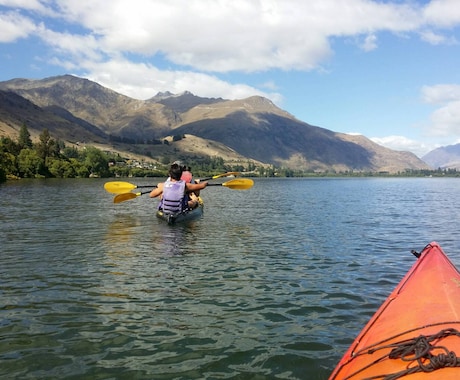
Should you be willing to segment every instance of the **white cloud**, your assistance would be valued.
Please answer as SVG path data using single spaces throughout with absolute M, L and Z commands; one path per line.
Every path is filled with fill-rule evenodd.
M 453 6 L 457 0 L 435 0 L 426 6 L 412 2 L 379 2 L 368 0 L 354 0 L 342 1 L 332 0 L 312 1 L 296 0 L 274 1 L 252 1 L 244 0 L 226 1 L 186 0 L 165 1 L 160 0 L 110 0 L 63 0 L 56 2 L 25 0 L 0 0 L 0 4 L 23 10 L 29 14 L 45 15 L 59 22 L 64 21 L 80 28 L 78 32 L 87 34 L 78 37 L 96 39 L 99 49 L 107 54 L 136 54 L 148 59 L 160 55 L 173 63 L 199 71 L 216 72 L 242 71 L 249 72 L 272 69 L 293 70 L 309 70 L 317 68 L 332 54 L 329 39 L 336 37 L 365 37 L 361 48 L 368 51 L 376 49 L 377 33 L 383 31 L 396 33 L 416 31 L 425 27 L 424 39 L 438 44 L 446 39 L 441 35 L 427 29 L 428 25 L 447 26 L 460 22 L 460 7 Z M 59 51 L 70 49 L 72 45 L 62 40 Z M 27 28 L 22 31 L 21 37 L 33 32 Z M 47 28 L 57 27 L 48 23 Z
M 429 104 L 435 105 L 438 108 L 430 115 L 430 124 L 426 129 L 426 134 L 430 136 L 443 137 L 460 138 L 460 85 L 452 84 L 438 84 L 440 85 L 428 86 L 424 86 L 422 89 L 422 97 L 423 101 Z
M 84 62 L 89 59 L 94 62 L 101 62 L 107 57 L 99 48 L 99 44 L 96 38 L 91 35 L 83 35 L 73 34 L 66 32 L 58 32 L 45 28 L 42 23 L 37 29 L 37 34 L 41 37 L 44 42 L 53 48 L 55 54 L 62 57 L 62 63 L 66 60 L 70 62 Z
M 426 22 L 435 26 L 442 27 L 451 27 L 460 24 L 460 8 L 458 0 L 432 0 L 425 8 L 423 12 Z
M 29 18 L 25 17 L 20 14 L 16 12 L 7 12 L 5 13 L 0 13 L 0 43 L 7 43 L 12 42 L 20 38 L 26 37 L 35 31 L 35 24 Z
M 433 32 L 432 30 L 429 30 L 425 31 L 421 31 L 420 35 L 423 41 L 427 42 L 433 45 L 454 45 L 458 44 L 457 40 L 453 37 L 446 37 L 445 35 Z
M 449 102 L 445 105 L 434 112 L 431 116 L 431 120 L 432 124 L 430 130 L 430 135 L 439 136 L 443 137 L 446 136 L 453 136 L 458 138 L 460 135 L 460 99 L 458 100 Z
M 15 8 L 20 8 L 30 10 L 43 11 L 41 10 L 47 9 L 42 5 L 42 1 L 38 0 L 0 0 L 0 5 Z
M 260 85 L 260 87 L 268 89 L 274 91 L 279 89 L 279 87 L 276 83 L 275 81 L 266 81 Z
M 367 35 L 363 48 L 369 50 L 375 49 L 376 31 L 400 32 L 417 30 L 421 22 L 421 6 L 392 3 L 384 3 L 367 0 L 351 0 L 347 1 L 327 0 L 306 2 L 302 0 L 270 1 L 258 1 L 236 0 L 231 2 L 195 0 L 138 0 L 134 3 L 130 0 L 61 0 L 48 10 L 48 14 L 61 13 L 55 18 L 81 27 L 98 40 L 100 50 L 108 52 L 132 53 L 150 57 L 160 54 L 173 63 L 202 71 L 215 72 L 242 71 L 248 72 L 273 69 L 295 70 L 310 70 L 316 68 L 332 54 L 329 39 L 335 37 Z M 11 1 L 7 3 L 31 10 L 30 4 L 44 5 L 49 3 Z M 70 47 L 65 43 L 61 49 Z M 45 14 L 41 8 L 39 14 Z
M 248 97 L 254 95 L 259 95 L 270 99 L 276 104 L 282 103 L 282 97 L 279 93 L 273 92 L 265 92 L 244 84 L 232 84 L 222 80 L 212 75 L 188 71 L 166 70 L 160 70 L 152 65 L 119 60 L 113 60 L 99 64 L 88 64 L 85 77 L 128 96 L 140 99 L 147 99 L 152 97 L 159 92 L 169 91 L 173 93 L 180 93 L 186 90 L 190 91 L 196 95 L 210 97 L 222 97 L 226 99 L 235 99 Z
M 378 144 L 393 150 L 402 151 L 409 151 L 415 154 L 419 157 L 421 157 L 438 146 L 433 145 L 429 146 L 419 141 L 413 140 L 403 136 L 391 135 L 393 136 L 379 137 L 381 138 L 375 137 L 369 138 L 374 142 Z
M 148 98 L 160 91 L 182 92 L 187 89 L 201 96 L 239 98 L 257 94 L 265 96 L 278 104 L 283 100 L 276 90 L 278 84 L 270 82 L 257 88 L 239 83 L 230 83 L 218 77 L 220 73 L 237 72 L 249 73 L 276 70 L 322 70 L 321 65 L 333 55 L 331 40 L 350 37 L 360 41 L 359 47 L 367 51 L 376 50 L 379 32 L 387 32 L 397 34 L 404 33 L 407 38 L 421 33 L 423 40 L 433 43 L 453 43 L 453 38 L 444 37 L 442 28 L 450 28 L 460 23 L 460 8 L 457 0 L 433 0 L 427 4 L 415 1 L 329 0 L 314 1 L 296 0 L 242 0 L 226 1 L 204 0 L 59 0 L 0 0 L 0 4 L 15 11 L 0 11 L 0 42 L 10 42 L 36 33 L 52 50 L 44 52 L 44 59 L 79 75 L 83 74 L 111 88 L 136 98 Z M 435 115 L 435 122 L 452 125 L 456 116 L 450 109 Z
M 365 40 L 364 41 L 361 45 L 361 48 L 365 51 L 371 51 L 376 49 L 377 47 L 377 36 L 373 34 L 366 36 Z
M 460 85 L 454 84 L 437 84 L 439 85 L 428 86 L 424 86 L 421 91 L 422 93 L 422 99 L 425 103 L 432 104 L 442 104 L 446 103 L 460 99 Z

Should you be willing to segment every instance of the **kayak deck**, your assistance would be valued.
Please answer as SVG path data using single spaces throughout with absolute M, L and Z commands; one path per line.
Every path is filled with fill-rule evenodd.
M 396 379 L 403 378 L 408 380 L 429 379 L 460 379 L 460 274 L 436 242 L 432 242 L 420 253 L 417 261 L 359 334 L 338 364 L 329 379 Z
M 170 225 L 174 224 L 188 221 L 193 220 L 203 215 L 203 211 L 204 205 L 201 199 L 197 207 L 191 210 L 188 210 L 184 212 L 175 214 L 166 213 L 159 209 L 156 213 L 157 218 L 165 221 Z

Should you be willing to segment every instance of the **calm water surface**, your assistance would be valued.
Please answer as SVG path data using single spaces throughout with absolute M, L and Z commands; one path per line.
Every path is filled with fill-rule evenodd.
M 420 250 L 431 241 L 438 241 L 457 267 L 460 263 L 459 213 L 460 179 L 255 179 L 255 186 L 249 191 L 237 191 L 222 187 L 210 187 L 202 192 L 205 202 L 205 212 L 202 218 L 186 225 L 168 226 L 153 217 L 156 202 L 145 195 L 120 204 L 113 204 L 111 195 L 102 190 L 105 180 L 22 180 L 0 185 L 0 378 L 21 379 L 326 379 L 351 341 L 415 261 L 409 250 Z M 152 179 L 132 179 L 135 184 L 156 184 Z

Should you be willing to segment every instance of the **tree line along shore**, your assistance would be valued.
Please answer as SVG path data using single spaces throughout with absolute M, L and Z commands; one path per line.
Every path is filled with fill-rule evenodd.
M 167 177 L 168 167 L 171 162 L 179 159 L 192 168 L 194 175 L 200 177 L 233 171 L 237 171 L 247 176 L 260 177 L 396 177 L 460 177 L 460 172 L 455 169 L 417 170 L 410 169 L 397 173 L 377 172 L 356 172 L 352 171 L 342 172 L 327 171 L 323 172 L 309 172 L 297 171 L 286 168 L 279 168 L 272 165 L 258 166 L 251 163 L 228 165 L 221 157 L 161 157 L 159 164 L 143 162 L 125 158 L 118 153 L 104 151 L 93 146 L 86 146 L 80 149 L 66 146 L 64 142 L 51 137 L 47 128 L 42 131 L 37 142 L 33 143 L 27 127 L 23 125 L 16 140 L 6 136 L 0 137 L 0 183 L 9 179 L 32 178 L 78 178 L 101 177 L 105 178 L 116 177 Z

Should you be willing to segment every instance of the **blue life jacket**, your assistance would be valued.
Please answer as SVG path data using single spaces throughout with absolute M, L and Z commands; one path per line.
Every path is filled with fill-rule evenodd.
M 169 213 L 175 214 L 181 212 L 187 208 L 187 201 L 185 195 L 185 189 L 186 185 L 185 181 L 181 180 L 173 182 L 168 179 L 164 184 L 163 189 L 163 196 L 162 201 L 160 206 L 164 212 Z

